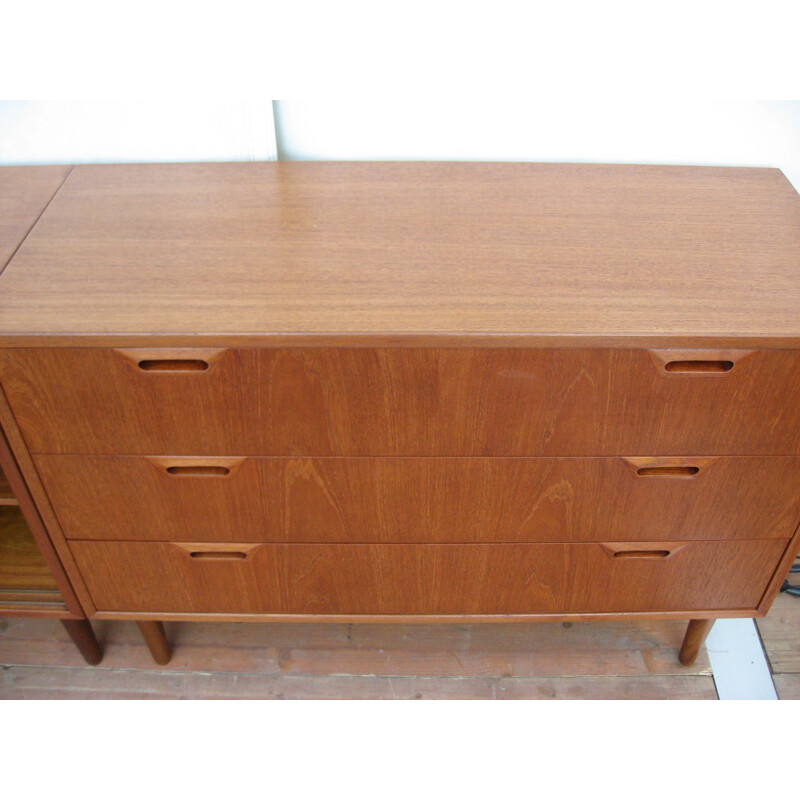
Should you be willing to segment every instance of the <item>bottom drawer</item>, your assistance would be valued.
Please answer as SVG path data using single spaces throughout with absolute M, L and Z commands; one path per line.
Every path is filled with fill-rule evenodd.
M 673 543 L 433 545 L 209 544 L 72 541 L 70 545 L 98 611 L 130 612 L 262 614 L 523 614 L 755 609 L 787 544 L 785 540 L 746 540 L 733 542 L 705 541 Z

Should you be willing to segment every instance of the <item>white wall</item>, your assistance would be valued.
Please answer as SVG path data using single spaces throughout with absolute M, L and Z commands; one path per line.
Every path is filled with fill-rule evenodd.
M 287 159 L 578 161 L 778 166 L 800 188 L 800 102 L 657 102 L 543 101 L 524 97 L 514 104 L 479 100 L 438 102 L 402 99 L 303 101 L 276 101 L 274 121 L 271 101 L 227 102 L 0 102 L 0 163 L 61 163 L 136 161 L 272 160 L 278 152 Z
M 108 162 L 275 160 L 276 152 L 272 103 L 267 100 L 248 102 L 96 102 L 0 101 L 0 164 Z
M 476 99 L 470 102 L 401 100 L 383 99 L 376 100 L 282 101 L 275 104 L 280 157 L 289 159 L 575 161 L 771 166 L 781 167 L 797 188 L 800 184 L 800 102 L 660 102 L 542 101 L 522 95 L 515 104 Z

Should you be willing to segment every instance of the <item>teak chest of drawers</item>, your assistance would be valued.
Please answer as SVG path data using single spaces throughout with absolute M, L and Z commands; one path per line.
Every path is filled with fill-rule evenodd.
M 657 615 L 692 619 L 680 658 L 690 664 L 714 618 L 765 614 L 800 544 L 800 201 L 779 170 L 755 169 L 534 164 L 408 164 L 282 163 L 76 166 L 57 185 L 19 196 L 20 207 L 34 206 L 3 254 L 0 281 L 0 422 L 54 547 L 88 618 L 135 618 L 161 659 L 165 658 L 159 620 L 551 620 Z

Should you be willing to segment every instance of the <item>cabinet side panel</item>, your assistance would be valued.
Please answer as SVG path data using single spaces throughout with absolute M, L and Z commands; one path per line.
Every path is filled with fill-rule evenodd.
M 32 460 L 9 407 L 1 386 L 0 389 L 0 454 L 3 470 L 6 474 L 40 548 L 53 572 L 70 611 L 77 616 L 91 616 L 95 609 L 76 563 L 69 549 Z

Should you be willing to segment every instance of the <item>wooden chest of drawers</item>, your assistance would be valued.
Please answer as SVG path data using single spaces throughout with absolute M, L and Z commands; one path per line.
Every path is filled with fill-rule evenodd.
M 800 543 L 800 199 L 778 170 L 509 164 L 289 164 L 80 166 L 73 169 L 0 276 L 0 420 L 65 569 L 89 616 L 160 619 L 563 619 L 655 614 L 693 619 L 681 659 L 691 661 L 714 617 L 765 614 Z

